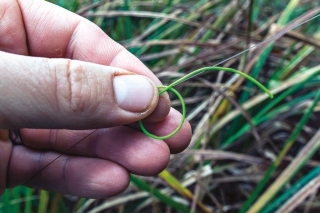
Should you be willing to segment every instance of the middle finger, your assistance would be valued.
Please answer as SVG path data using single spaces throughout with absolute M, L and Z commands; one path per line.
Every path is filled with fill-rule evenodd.
M 170 152 L 166 143 L 162 141 L 153 139 L 146 136 L 142 133 L 128 127 L 121 126 L 111 128 L 94 130 L 86 130 L 82 131 L 76 130 L 50 130 L 28 129 L 22 129 L 21 134 L 24 144 L 30 148 L 41 149 L 55 150 L 63 153 L 100 158 L 113 161 L 123 166 L 132 173 L 140 175 L 153 175 L 158 173 L 165 168 L 169 160 Z

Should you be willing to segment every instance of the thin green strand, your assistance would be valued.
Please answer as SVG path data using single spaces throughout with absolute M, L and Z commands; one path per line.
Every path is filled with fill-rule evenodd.
M 167 91 L 168 89 L 173 87 L 195 76 L 201 73 L 211 71 L 223 71 L 230 72 L 238 74 L 243 77 L 257 85 L 259 88 L 268 94 L 270 98 L 273 98 L 273 95 L 268 89 L 255 79 L 247 74 L 235 69 L 222 67 L 215 67 L 209 66 L 211 67 L 204 67 L 196 70 L 190 73 L 179 79 L 167 86 L 167 88 L 166 88 L 159 93 L 160 95 Z
M 139 122 L 140 127 L 145 134 L 151 138 L 160 140 L 164 140 L 172 137 L 177 134 L 180 129 L 182 128 L 186 115 L 186 108 L 184 100 L 180 93 L 178 91 L 171 87 L 165 86 L 158 86 L 158 87 L 160 90 L 159 95 L 163 94 L 162 89 L 173 92 L 179 99 L 181 103 L 182 109 L 182 117 L 178 127 L 171 133 L 167 135 L 163 136 L 157 136 L 147 131 L 143 124 L 141 120 Z
M 223 71 L 235 73 L 245 78 L 255 84 L 263 91 L 268 94 L 270 98 L 273 98 L 273 95 L 268 89 L 255 79 L 247 74 L 235 69 L 222 67 L 215 67 L 212 66 L 208 67 L 204 67 L 196 70 L 175 81 L 169 85 L 167 86 L 157 86 L 160 90 L 158 95 L 161 95 L 168 91 L 172 92 L 177 96 L 181 103 L 182 109 L 182 118 L 180 122 L 178 127 L 171 133 L 167 135 L 163 136 L 158 136 L 151 133 L 147 131 L 143 124 L 141 120 L 139 121 L 139 125 L 141 129 L 145 134 L 151 138 L 160 140 L 164 140 L 172 137 L 177 134 L 182 127 L 186 116 L 186 108 L 184 100 L 180 93 L 176 90 L 173 87 L 199 74 L 204 72 L 215 71 Z

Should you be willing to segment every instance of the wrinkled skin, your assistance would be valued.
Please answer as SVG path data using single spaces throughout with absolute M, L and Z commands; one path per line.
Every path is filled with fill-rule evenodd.
M 126 189 L 129 183 L 129 174 L 146 175 L 155 175 L 165 168 L 169 160 L 170 153 L 180 152 L 188 146 L 191 136 L 190 124 L 186 121 L 180 133 L 164 142 L 146 137 L 137 127 L 136 121 L 143 119 L 146 127 L 155 135 L 164 135 L 173 131 L 181 120 L 181 114 L 170 107 L 170 102 L 167 95 L 157 96 L 156 87 L 160 82 L 147 67 L 120 45 L 110 38 L 96 26 L 84 18 L 44 1 L 36 0 L 32 1 L 0 0 L 0 129 L 20 129 L 24 145 L 13 145 L 7 138 L 6 131 L 0 131 L 0 195 L 8 188 L 23 184 L 27 186 L 92 198 L 103 198 L 116 195 Z M 129 72 L 148 77 L 152 81 L 148 95 L 152 96 L 145 107 L 132 111 L 119 108 L 112 83 L 115 76 L 131 74 Z M 85 139 L 29 181 L 29 179 L 51 161 L 83 138 Z M 134 97 L 139 99 L 145 97 L 146 93 Z M 95 128 L 100 129 L 85 138 Z

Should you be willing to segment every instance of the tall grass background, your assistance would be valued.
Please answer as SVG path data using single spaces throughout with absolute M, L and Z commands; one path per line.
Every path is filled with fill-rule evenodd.
M 150 213 L 175 212 L 264 212 L 320 212 L 320 206 L 318 189 L 320 185 L 320 154 L 318 150 L 320 145 L 320 16 L 270 42 L 249 51 L 220 65 L 241 70 L 256 78 L 271 90 L 276 98 L 270 99 L 251 83 L 238 76 L 229 73 L 219 72 L 200 75 L 176 86 L 187 102 L 187 120 L 192 124 L 193 134 L 191 143 L 187 150 L 180 154 L 172 155 L 170 163 L 166 169 L 157 176 L 151 177 L 131 176 L 131 184 L 125 192 L 113 198 L 96 200 L 32 189 L 21 186 L 8 190 L 0 198 L 0 213 L 61 212 L 77 212 L 106 213 L 121 212 L 125 213 L 140 212 Z M 320 13 L 320 2 L 311 0 L 285 0 L 281 1 L 259 0 L 203 0 L 195 1 L 175 0 L 143 1 L 51 0 L 51 2 L 87 18 L 97 25 L 111 37 L 123 45 L 147 65 L 165 85 L 196 69 L 206 66 L 211 66 L 235 54 L 309 18 Z M 179 110 L 181 103 L 172 96 L 172 106 Z

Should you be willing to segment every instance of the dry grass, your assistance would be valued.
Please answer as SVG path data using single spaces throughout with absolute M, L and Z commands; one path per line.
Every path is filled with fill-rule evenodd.
M 252 206 L 261 206 L 252 212 L 286 212 L 319 212 L 319 173 L 315 173 L 308 177 L 310 171 L 318 168 L 320 156 L 317 150 L 320 141 L 317 135 L 320 127 L 320 106 L 315 97 L 320 87 L 320 37 L 319 18 L 283 35 L 269 43 L 260 46 L 223 63 L 222 66 L 241 70 L 258 79 L 270 88 L 275 97 L 272 101 L 257 88 L 238 76 L 220 72 L 200 75 L 176 86 L 187 101 L 187 118 L 193 129 L 193 137 L 190 145 L 185 152 L 171 156 L 171 160 L 166 170 L 157 177 L 138 177 L 151 188 L 159 191 L 160 197 L 144 190 L 135 180 L 124 193 L 111 199 L 103 200 L 93 200 L 55 194 L 50 193 L 50 201 L 47 205 L 48 213 L 53 204 L 59 212 L 153 212 L 179 212 L 179 208 L 167 203 L 171 201 L 188 208 L 188 212 L 246 212 Z M 89 19 L 100 26 L 106 33 L 126 47 L 151 68 L 164 84 L 168 84 L 174 80 L 196 69 L 216 64 L 269 37 L 294 26 L 320 13 L 320 3 L 316 1 L 272 1 L 260 0 L 168 1 L 101 1 L 93 3 L 89 1 L 59 1 L 62 5 Z M 269 211 L 266 207 L 277 203 L 289 189 L 293 190 L 292 198 L 288 197 Z M 266 199 L 261 200 L 263 192 L 272 189 L 274 193 L 265 194 Z M 173 106 L 179 110 L 179 102 L 173 99 Z M 301 187 L 294 188 L 294 183 L 302 183 Z M 33 191 L 31 197 L 39 192 Z M 292 207 L 289 211 L 287 205 Z

